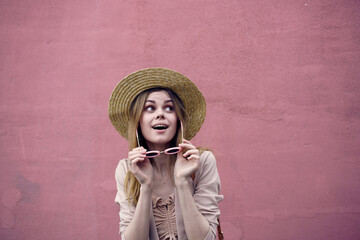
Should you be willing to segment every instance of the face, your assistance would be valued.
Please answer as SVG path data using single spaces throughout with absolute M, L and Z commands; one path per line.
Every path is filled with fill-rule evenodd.
M 142 114 L 140 118 L 140 125 L 141 131 L 146 141 L 149 148 L 155 150 L 163 150 L 169 146 L 169 142 L 173 139 L 176 133 L 177 127 L 177 118 L 174 107 L 174 103 L 166 91 L 157 91 L 149 94 L 144 107 Z

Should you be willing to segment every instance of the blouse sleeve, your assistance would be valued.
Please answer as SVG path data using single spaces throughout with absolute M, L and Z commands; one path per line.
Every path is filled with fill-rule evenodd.
M 131 204 L 129 202 L 127 198 L 126 197 L 124 189 L 124 182 L 127 171 L 127 164 L 125 159 L 124 159 L 119 162 L 119 163 L 116 169 L 115 176 L 117 188 L 117 193 L 115 198 L 115 202 L 119 204 L 120 208 L 119 214 L 120 218 L 119 228 L 119 232 L 123 240 L 125 240 L 123 236 L 124 233 L 126 228 L 129 224 L 132 219 L 133 216 L 135 211 L 135 207 Z
M 210 227 L 209 231 L 205 240 L 211 240 L 216 239 L 216 232 L 218 223 L 218 219 L 220 215 L 220 211 L 217 203 L 223 199 L 223 195 L 219 195 L 221 184 L 219 175 L 217 169 L 215 156 L 209 151 L 206 151 L 200 155 L 200 166 L 199 170 L 195 173 L 194 186 L 194 195 L 193 197 L 198 209 L 204 217 L 208 220 Z

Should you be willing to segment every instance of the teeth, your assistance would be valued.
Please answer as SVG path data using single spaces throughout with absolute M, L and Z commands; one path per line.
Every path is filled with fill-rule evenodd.
M 166 125 L 162 125 L 161 124 L 153 126 L 153 128 L 158 129 L 165 129 L 168 127 Z

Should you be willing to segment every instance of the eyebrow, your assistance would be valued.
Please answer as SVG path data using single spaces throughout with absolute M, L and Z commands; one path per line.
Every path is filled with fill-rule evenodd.
M 157 102 L 153 100 L 147 100 L 144 102 L 148 102 L 155 103 Z M 170 100 L 165 100 L 164 103 L 172 102 L 173 104 L 173 100 L 169 99 Z

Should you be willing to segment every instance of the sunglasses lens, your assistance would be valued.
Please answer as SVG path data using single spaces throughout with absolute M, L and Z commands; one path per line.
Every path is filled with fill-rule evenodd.
M 180 152 L 181 148 L 180 150 L 180 147 L 173 147 L 175 148 L 170 148 L 165 150 L 165 153 L 168 154 L 175 154 L 179 152 Z
M 146 152 L 146 156 L 149 158 L 153 158 L 159 155 L 160 153 L 157 151 L 148 151 L 150 152 Z

